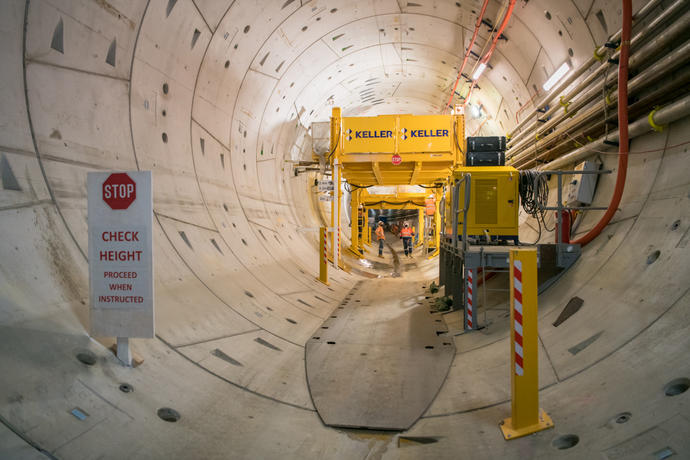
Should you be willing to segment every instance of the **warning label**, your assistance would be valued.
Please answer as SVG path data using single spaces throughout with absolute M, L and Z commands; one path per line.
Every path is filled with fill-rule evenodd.
M 96 270 L 92 271 L 92 277 L 91 281 L 95 300 L 95 308 L 116 308 L 125 306 L 131 308 L 143 305 L 145 301 L 150 295 L 150 283 L 146 280 L 149 269 L 149 258 L 143 257 L 150 245 L 147 239 L 147 233 L 144 227 L 123 227 L 119 228 L 96 229 L 96 246 L 94 253 L 97 257 L 91 263 L 97 265 Z

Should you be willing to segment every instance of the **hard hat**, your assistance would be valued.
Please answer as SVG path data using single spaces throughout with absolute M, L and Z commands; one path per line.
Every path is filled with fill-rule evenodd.
M 378 224 L 380 226 L 384 225 L 383 224 L 383 221 L 379 221 Z
M 406 221 L 404 224 L 404 227 L 409 227 L 409 225 Z

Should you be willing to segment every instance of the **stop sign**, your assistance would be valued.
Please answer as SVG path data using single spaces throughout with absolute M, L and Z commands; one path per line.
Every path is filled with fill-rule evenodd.
M 112 173 L 104 182 L 102 188 L 104 202 L 113 210 L 122 210 L 126 209 L 133 203 L 136 198 L 136 183 L 125 173 Z
M 392 163 L 393 165 L 397 165 L 401 164 L 402 160 L 401 156 L 398 154 L 394 154 L 392 157 Z

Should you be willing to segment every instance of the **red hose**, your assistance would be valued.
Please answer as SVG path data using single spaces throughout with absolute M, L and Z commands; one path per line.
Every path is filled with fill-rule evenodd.
M 628 115 L 628 95 L 627 91 L 628 77 L 628 64 L 632 17 L 632 11 L 631 0 L 622 0 L 623 10 L 623 21 L 618 73 L 618 114 L 619 136 L 619 159 L 617 179 L 613 195 L 610 203 L 604 215 L 594 228 L 582 237 L 572 242 L 584 246 L 593 240 L 606 227 L 617 210 L 622 196 L 626 180 L 629 148 Z
M 491 46 L 483 58 L 479 62 L 487 65 L 496 47 L 498 41 L 508 23 L 514 9 L 515 4 L 517 0 L 510 0 L 507 10 L 499 27 L 494 35 Z M 470 99 L 471 91 L 474 86 L 474 79 L 463 105 L 463 107 L 467 105 Z
M 510 0 L 508 8 L 505 14 L 502 22 L 500 26 L 495 34 L 490 48 L 487 52 L 482 62 L 487 63 L 491 57 L 499 39 L 503 32 L 512 14 L 516 1 L 517 0 Z
M 484 0 L 484 2 L 476 23 L 474 32 L 470 43 L 468 47 L 462 63 L 458 73 L 458 75 L 450 95 L 448 102 L 444 108 L 444 112 L 451 106 L 452 100 L 458 85 L 459 81 L 462 77 L 462 73 L 467 62 L 472 48 L 474 44 L 480 28 L 485 11 L 490 0 Z

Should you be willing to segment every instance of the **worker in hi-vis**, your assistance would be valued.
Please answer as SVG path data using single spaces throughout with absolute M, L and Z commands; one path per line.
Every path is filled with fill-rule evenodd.
M 411 227 L 410 229 L 409 223 L 405 222 L 400 232 L 400 236 L 403 240 L 404 252 L 407 257 L 412 257 L 412 239 L 415 233 Z
M 385 239 L 385 237 L 383 223 L 382 221 L 379 221 L 376 229 L 375 234 L 377 238 L 379 244 L 378 257 L 383 257 L 382 252 L 383 254 L 383 250 Z

